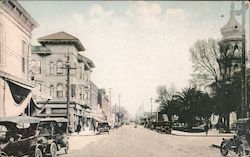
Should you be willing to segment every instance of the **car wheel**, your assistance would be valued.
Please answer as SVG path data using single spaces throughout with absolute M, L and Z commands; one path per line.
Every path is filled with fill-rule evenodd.
M 237 152 L 239 157 L 241 157 L 245 155 L 245 148 L 243 144 L 239 144 L 241 145 L 239 146 Z
M 226 142 L 224 141 L 221 143 L 220 150 L 222 156 L 227 156 L 228 152 L 227 145 L 226 147 Z
M 1 151 L 0 153 L 0 157 L 8 157 L 8 156 L 5 152 Z
M 65 153 L 67 154 L 69 150 L 69 143 L 67 141 L 65 149 Z
M 51 157 L 56 157 L 57 155 L 57 145 L 53 142 L 52 144 L 51 142 L 50 149 Z
M 35 148 L 35 152 L 34 157 L 43 157 L 43 154 L 40 148 Z

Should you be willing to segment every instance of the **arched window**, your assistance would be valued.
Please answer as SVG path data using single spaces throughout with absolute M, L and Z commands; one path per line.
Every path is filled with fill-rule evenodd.
M 62 70 L 63 65 L 62 61 L 57 61 L 57 74 L 62 74 L 63 72 L 63 68 Z
M 57 87 L 57 97 L 61 98 L 62 96 L 63 98 L 63 88 L 62 84 L 58 84 Z
M 52 85 L 50 85 L 50 96 L 53 97 L 54 97 L 54 86 Z
M 52 62 L 50 62 L 50 74 L 54 74 L 54 63 Z

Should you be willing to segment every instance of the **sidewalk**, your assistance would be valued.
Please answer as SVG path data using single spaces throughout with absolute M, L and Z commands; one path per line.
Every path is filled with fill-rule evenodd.
M 234 134 L 232 133 L 218 133 L 220 132 L 215 129 L 210 130 L 208 131 L 208 135 L 206 136 L 206 133 L 205 132 L 195 133 L 184 132 L 182 131 L 172 130 L 172 134 L 171 132 L 172 135 L 181 136 L 188 136 L 199 137 L 233 137 Z

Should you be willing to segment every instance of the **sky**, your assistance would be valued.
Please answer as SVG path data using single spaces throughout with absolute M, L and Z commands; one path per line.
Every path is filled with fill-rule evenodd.
M 130 114 L 134 115 L 138 109 L 140 105 L 144 104 L 144 111 L 150 111 L 150 98 L 157 98 L 156 89 L 159 85 L 165 85 L 169 88 L 173 83 L 179 91 L 184 88 L 189 87 L 191 78 L 192 68 L 191 58 L 189 50 L 196 40 L 201 39 L 213 38 L 217 39 L 221 38 L 220 28 L 226 24 L 229 18 L 229 14 L 231 1 L 124 1 L 18 1 L 32 16 L 39 24 L 40 26 L 33 31 L 33 35 L 32 44 L 37 45 L 37 38 L 57 32 L 64 31 L 78 38 L 82 43 L 86 49 L 82 54 L 91 59 L 95 64 L 91 77 L 92 81 L 100 88 L 112 88 L 112 105 L 119 102 L 117 97 L 121 92 L 121 106 L 124 106 Z M 235 2 L 235 9 L 240 9 L 240 2 Z M 249 27 L 249 11 L 247 14 L 247 24 Z M 153 100 L 153 110 L 158 106 Z

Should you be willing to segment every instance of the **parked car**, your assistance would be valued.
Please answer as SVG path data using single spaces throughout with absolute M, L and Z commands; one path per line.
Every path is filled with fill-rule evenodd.
M 68 120 L 64 118 L 44 118 L 46 119 L 41 119 L 41 121 L 39 125 L 39 129 L 41 130 L 39 136 L 39 144 L 40 142 L 43 146 L 45 150 L 45 154 L 53 157 L 57 156 L 57 151 L 61 150 L 59 149 L 64 149 L 65 153 L 68 153 L 69 147 L 68 138 L 66 133 Z
M 109 130 L 110 128 L 108 122 L 99 122 L 98 124 L 97 131 L 100 133 L 104 132 L 108 132 L 109 134 Z
M 38 143 L 39 133 L 38 127 L 40 120 L 39 118 L 24 116 L 18 116 L 16 117 L 8 117 L 0 118 L 0 156 L 2 157 L 15 156 L 22 156 L 27 155 L 33 157 L 42 157 L 44 152 L 44 149 L 42 145 Z
M 222 156 L 227 156 L 230 151 L 233 152 L 235 152 L 238 156 L 242 156 L 249 155 L 250 153 L 250 144 L 249 146 L 250 140 L 250 119 L 248 118 L 244 118 L 242 119 L 238 119 L 236 125 L 236 133 L 237 133 L 233 138 L 225 139 L 223 138 L 221 143 L 220 150 Z

